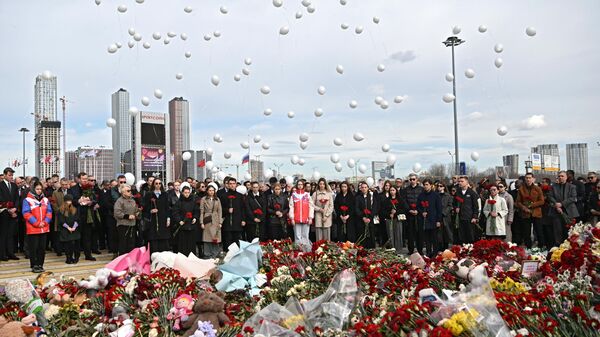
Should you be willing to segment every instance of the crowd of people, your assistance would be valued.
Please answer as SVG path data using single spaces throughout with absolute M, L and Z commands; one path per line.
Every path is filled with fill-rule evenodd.
M 14 252 L 21 251 L 29 259 L 32 272 L 42 272 L 46 250 L 52 250 L 59 256 L 65 256 L 67 264 L 77 264 L 82 251 L 86 260 L 94 260 L 101 250 L 107 250 L 115 257 L 147 244 L 152 252 L 173 251 L 187 255 L 191 253 L 204 258 L 216 258 L 232 244 L 239 241 L 292 239 L 307 250 L 313 241 L 324 240 L 355 242 L 367 248 L 383 247 L 393 248 L 400 254 L 417 252 L 431 256 L 453 244 L 471 243 L 481 239 L 501 239 L 531 248 L 535 246 L 546 250 L 561 243 L 566 236 L 568 226 L 577 221 L 597 222 L 600 218 L 600 183 L 595 172 L 589 172 L 586 182 L 576 179 L 572 171 L 560 171 L 554 181 L 544 177 L 539 183 L 531 172 L 509 184 L 504 180 L 471 182 L 467 176 L 453 176 L 450 181 L 437 181 L 412 174 L 406 179 L 381 181 L 373 187 L 362 181 L 356 185 L 346 182 L 326 181 L 323 177 L 314 183 L 299 179 L 293 183 L 272 178 L 266 184 L 254 181 L 238 182 L 234 177 L 226 177 L 221 185 L 210 179 L 198 181 L 192 178 L 165 183 L 160 178 L 150 177 L 140 186 L 130 185 L 123 174 L 110 181 L 97 182 L 95 178 L 82 172 L 73 181 L 55 176 L 42 180 L 35 177 L 15 177 L 12 168 L 5 168 L 0 179 L 0 261 L 19 260 Z

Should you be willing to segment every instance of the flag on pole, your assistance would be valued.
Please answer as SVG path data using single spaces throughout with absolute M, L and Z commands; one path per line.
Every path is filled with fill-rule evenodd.
M 249 153 L 247 153 L 242 159 L 242 165 L 248 163 L 249 161 Z
M 205 168 L 206 162 L 206 161 L 207 160 L 203 159 L 199 161 L 198 160 L 197 167 L 203 168 L 204 166 Z

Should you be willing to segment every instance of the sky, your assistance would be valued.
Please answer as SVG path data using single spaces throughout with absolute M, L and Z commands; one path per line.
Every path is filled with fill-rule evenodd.
M 67 148 L 71 150 L 83 145 L 111 147 L 111 132 L 105 122 L 111 115 L 110 95 L 121 87 L 130 91 L 131 105 L 145 111 L 168 112 L 168 100 L 181 96 L 189 101 L 193 149 L 213 148 L 215 164 L 239 164 L 246 151 L 239 144 L 249 140 L 251 157 L 258 155 L 268 169 L 282 163 L 281 174 L 318 172 L 323 176 L 334 179 L 355 175 L 345 162 L 350 158 L 368 164 L 371 160 L 384 161 L 390 153 L 396 157 L 396 175 L 407 175 L 416 162 L 426 168 L 433 163 L 451 163 L 448 151 L 454 151 L 453 110 L 441 97 L 452 92 L 452 84 L 444 79 L 451 70 L 451 51 L 442 44 L 458 25 L 464 43 L 456 48 L 456 74 L 460 159 L 481 170 L 502 164 L 502 155 L 520 153 L 521 172 L 532 145 L 559 143 L 562 168 L 566 168 L 565 143 L 588 143 L 590 169 L 600 170 L 597 90 L 600 74 L 600 47 L 597 42 L 600 7 L 599 1 L 431 1 L 347 0 L 346 6 L 337 1 L 312 0 L 313 14 L 298 0 L 284 0 L 280 8 L 270 0 L 137 0 L 102 0 L 99 6 L 92 0 L 0 1 L 0 39 L 3 51 L 0 55 L 0 92 L 3 144 L 0 148 L 0 165 L 22 156 L 21 126 L 33 129 L 34 78 L 47 69 L 58 77 L 58 94 L 73 102 L 67 105 Z M 329 159 L 332 153 L 339 153 L 344 170 L 338 174 Z M 26 135 L 26 158 L 34 157 L 33 134 Z M 129 49 L 130 27 L 143 38 Z M 308 147 L 303 151 L 299 146 L 299 134 L 309 134 Z M 389 108 L 383 109 L 374 102 L 379 95 L 389 102 Z M 293 154 L 305 159 L 305 166 L 291 165 Z M 121 42 L 122 46 L 115 54 L 108 53 L 108 46 Z M 500 125 L 509 128 L 504 138 L 495 132 Z M 164 45 L 168 31 L 179 34 Z M 535 27 L 536 36 L 527 36 L 526 27 Z M 143 96 L 151 98 L 148 108 L 140 104 Z M 359 131 L 365 139 L 357 143 L 352 136 Z M 159 100 L 152 95 L 157 88 L 165 95 Z M 218 87 L 210 83 L 213 75 L 220 78 Z M 223 137 L 223 143 L 212 142 L 216 133 Z M 493 63 L 499 56 L 504 64 L 498 69 Z M 344 146 L 334 146 L 333 138 L 341 138 Z M 271 88 L 268 96 L 260 92 L 263 85 Z M 465 76 L 467 68 L 475 71 L 473 79 Z M 316 108 L 323 109 L 323 117 L 314 117 Z M 317 93 L 319 85 L 327 88 L 324 96 Z M 480 154 L 477 162 L 470 159 L 472 151 Z M 503 51 L 497 54 L 493 47 L 502 43 Z M 251 138 L 260 134 L 262 142 L 255 144 Z M 388 154 L 381 150 L 382 144 L 391 145 Z M 279 34 L 283 26 L 290 27 L 287 35 Z M 229 161 L 222 157 L 225 151 L 233 153 Z M 263 141 L 270 144 L 268 151 L 260 148 Z M 343 75 L 336 72 L 336 65 L 343 65 Z M 269 117 L 262 114 L 267 107 L 273 111 Z M 124 14 L 117 10 L 119 5 L 127 6 Z M 152 35 L 157 31 L 162 37 L 157 42 Z M 477 30 L 481 25 L 488 27 L 484 34 Z M 403 97 L 402 103 L 393 103 L 396 96 Z M 288 111 L 295 111 L 294 119 L 287 118 Z M 33 174 L 33 165 L 28 165 L 26 173 Z M 377 68 L 379 63 L 386 67 L 381 73 Z M 242 75 L 239 82 L 233 81 L 236 74 Z M 349 107 L 352 100 L 357 102 L 357 108 Z M 186 5 L 192 8 L 191 14 L 184 11 Z M 251 57 L 251 66 L 243 62 Z

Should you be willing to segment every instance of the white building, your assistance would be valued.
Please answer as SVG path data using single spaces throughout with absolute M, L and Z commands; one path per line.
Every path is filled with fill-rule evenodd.
M 114 152 L 113 159 L 113 173 L 125 173 L 123 170 L 125 158 L 126 152 L 131 150 L 132 146 L 132 119 L 134 118 L 129 115 L 129 92 L 121 87 L 119 90 L 112 94 L 112 117 L 117 122 L 115 127 L 112 128 L 112 147 Z M 128 162 L 132 161 L 128 158 Z
M 169 116 L 171 153 L 174 159 L 174 178 L 186 178 L 182 176 L 184 164 L 181 155 L 185 150 L 190 148 L 190 130 L 189 107 L 189 102 L 181 97 L 174 97 L 169 103 Z
M 576 175 L 583 175 L 587 174 L 589 170 L 588 157 L 588 150 L 587 143 L 578 143 L 574 144 L 566 144 L 566 151 L 567 169 L 574 171 Z
M 41 120 L 38 125 L 35 143 L 36 143 L 36 155 L 37 155 L 35 175 L 41 179 L 44 179 L 50 177 L 54 174 L 61 175 L 60 162 L 61 151 L 60 146 L 60 141 L 61 121 L 49 121 Z

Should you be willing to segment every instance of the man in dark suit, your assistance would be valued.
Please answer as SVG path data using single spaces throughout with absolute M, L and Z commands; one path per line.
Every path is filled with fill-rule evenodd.
M 552 207 L 550 211 L 553 219 L 554 245 L 558 245 L 567 237 L 567 231 L 565 219 L 574 219 L 579 217 L 577 206 L 577 188 L 572 184 L 568 183 L 568 177 L 566 171 L 560 171 L 558 175 L 558 183 L 552 185 L 551 202 Z
M 458 188 L 456 194 L 457 198 L 455 198 L 455 211 L 459 216 L 460 223 L 459 230 L 460 243 L 473 243 L 474 239 L 473 226 L 476 226 L 479 216 L 478 194 L 469 186 L 469 181 L 467 176 L 461 176 L 458 180 Z
M 87 174 L 81 171 L 77 176 L 79 183 L 68 190 L 68 192 L 73 198 L 73 204 L 78 208 L 80 231 L 81 229 L 81 246 L 84 252 L 85 260 L 96 261 L 96 258 L 92 256 L 93 243 L 94 239 L 97 243 L 97 239 L 94 229 L 96 222 L 94 218 L 95 212 L 93 212 L 99 208 L 92 186 L 92 192 L 89 197 L 85 196 L 85 191 L 84 187 L 90 188 Z
M 15 254 L 15 238 L 17 231 L 17 212 L 19 199 L 18 188 L 16 184 L 13 181 L 14 170 L 9 167 L 4 169 L 3 174 L 4 178 L 0 182 L 0 260 L 4 261 L 13 260 L 20 260 Z
M 359 182 L 359 188 L 360 192 L 355 198 L 357 223 L 356 228 L 357 243 L 360 244 L 366 248 L 375 248 L 375 240 L 376 226 L 380 226 L 384 224 L 374 222 L 379 222 L 377 216 L 380 210 L 379 199 L 374 193 L 370 191 L 367 182 Z
M 267 205 L 267 197 L 259 191 L 260 187 L 258 182 L 255 181 L 251 183 L 251 188 L 246 198 L 247 216 L 248 222 L 244 228 L 245 236 L 245 240 L 250 242 L 257 237 L 262 241 L 266 240 L 266 231 L 267 227 L 266 223 Z
M 244 196 L 236 191 L 237 182 L 235 178 L 229 177 L 226 188 L 218 195 L 222 208 L 223 221 L 222 228 L 222 238 L 223 248 L 226 252 L 228 248 L 232 243 L 238 243 L 241 238 L 243 229 L 246 225 L 246 216 L 247 210 L 244 203 Z

